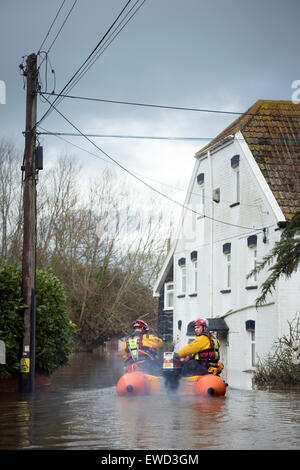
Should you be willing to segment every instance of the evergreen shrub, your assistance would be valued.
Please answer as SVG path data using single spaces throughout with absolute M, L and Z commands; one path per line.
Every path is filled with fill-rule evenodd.
M 63 285 L 50 269 L 37 271 L 36 280 L 36 373 L 49 376 L 59 367 L 67 363 L 73 347 L 73 335 L 75 331 L 75 326 L 70 320 L 66 306 L 66 300 Z M 24 330 L 22 314 L 24 305 L 22 300 L 21 283 L 22 276 L 21 269 L 17 266 L 2 262 L 0 266 L 0 339 L 4 341 L 6 346 L 6 365 L 0 365 L 0 378 L 7 377 L 13 373 L 19 371 L 19 352 Z

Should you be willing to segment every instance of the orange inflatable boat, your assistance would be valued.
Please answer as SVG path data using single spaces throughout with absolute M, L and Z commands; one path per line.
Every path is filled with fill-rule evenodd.
M 146 395 L 156 393 L 175 392 L 191 394 L 203 396 L 209 396 L 213 397 L 225 395 L 227 385 L 218 375 L 208 374 L 202 376 L 182 377 L 180 374 L 180 366 L 173 362 L 172 357 L 173 353 L 165 353 L 162 365 L 162 376 L 159 377 L 141 372 L 136 369 L 134 371 L 125 373 L 119 380 L 117 384 L 117 391 L 118 395 L 123 396 Z

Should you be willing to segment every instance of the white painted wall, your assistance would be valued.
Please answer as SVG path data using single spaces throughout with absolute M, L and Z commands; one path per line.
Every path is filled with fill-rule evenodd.
M 186 330 L 188 323 L 197 317 L 224 317 L 229 328 L 228 345 L 222 343 L 223 356 L 227 363 L 225 378 L 231 386 L 246 388 L 251 387 L 252 373 L 243 371 L 251 369 L 250 360 L 251 356 L 250 335 L 245 329 L 245 321 L 250 319 L 256 321 L 256 332 L 255 343 L 256 353 L 261 357 L 269 352 L 275 339 L 287 330 L 287 320 L 291 320 L 297 312 L 300 287 L 300 272 L 296 273 L 289 281 L 283 280 L 278 283 L 276 293 L 267 299 L 270 305 L 256 309 L 255 302 L 260 289 L 245 289 L 251 285 L 261 284 L 266 276 L 266 270 L 259 275 L 257 282 L 245 280 L 253 261 L 253 249 L 247 247 L 247 237 L 257 234 L 257 260 L 260 261 L 271 249 L 282 233 L 277 228 L 277 222 L 285 219 L 246 143 L 240 140 L 242 134 L 237 134 L 235 141 L 217 151 L 208 153 L 196 159 L 193 173 L 185 204 L 198 214 L 185 210 L 174 254 L 175 303 L 174 308 L 174 338 L 176 351 L 187 344 Z M 226 266 L 226 258 L 222 251 L 223 244 L 231 242 L 231 292 L 221 293 L 225 288 Z M 236 172 L 231 166 L 231 156 L 240 155 L 239 169 L 240 175 L 240 204 L 230 208 L 231 204 L 237 202 L 235 188 Z M 198 253 L 198 278 L 197 297 L 191 296 L 195 291 L 192 284 L 193 265 L 189 254 L 195 249 Z M 182 268 L 177 265 L 180 258 L 186 258 L 187 284 L 186 292 L 182 292 L 181 285 Z M 202 193 L 197 181 L 198 173 L 205 173 L 205 206 L 201 201 Z M 220 203 L 213 202 L 212 195 L 215 188 L 220 188 Z M 181 331 L 178 330 L 178 320 L 182 321 Z M 266 244 L 262 229 L 266 228 Z

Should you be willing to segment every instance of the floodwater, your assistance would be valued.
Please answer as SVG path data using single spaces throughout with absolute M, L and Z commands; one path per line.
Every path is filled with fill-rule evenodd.
M 52 377 L 52 387 L 38 390 L 33 394 L 8 393 L 0 392 L 0 450 L 100 450 L 104 449 L 145 450 L 262 450 L 266 449 L 279 450 L 293 450 L 300 449 L 300 391 L 281 392 L 231 389 L 229 384 L 225 397 L 187 397 L 180 394 L 165 394 L 136 397 L 118 397 L 116 391 L 116 383 L 123 370 L 118 359 L 103 359 L 97 354 L 81 353 L 74 356 L 69 366 L 63 367 Z

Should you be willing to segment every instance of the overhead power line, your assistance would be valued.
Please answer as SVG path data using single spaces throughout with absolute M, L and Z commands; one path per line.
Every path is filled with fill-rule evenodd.
M 52 28 L 64 4 L 66 0 L 64 0 L 55 17 L 42 44 L 41 45 L 37 54 L 38 56 L 42 53 L 44 53 L 45 54 L 38 68 L 40 69 L 42 65 L 45 60 L 49 61 L 48 57 L 49 53 L 57 39 L 66 23 L 76 4 L 78 0 L 74 0 L 74 1 L 60 28 L 54 38 L 47 51 L 42 51 L 41 49 L 49 35 Z M 47 66 L 46 64 L 46 68 L 47 70 Z
M 47 33 L 39 49 L 37 54 L 39 54 L 51 31 L 52 27 L 53 27 L 55 22 L 58 17 L 60 12 L 63 7 L 64 4 L 66 0 L 63 0 L 63 1 L 60 7 L 57 12 L 55 17 L 50 26 Z
M 134 135 L 100 134 L 93 134 L 85 133 L 85 136 L 89 137 L 102 138 L 134 139 L 165 140 L 174 140 L 203 141 L 210 141 L 214 138 L 206 137 L 179 137 L 173 136 L 175 137 L 157 136 L 140 136 Z M 58 132 L 45 131 L 43 132 L 37 132 L 37 134 L 42 135 L 68 136 L 77 137 L 82 137 L 82 134 L 78 133 Z M 243 138 L 238 140 L 244 140 Z
M 44 131 L 43 133 L 36 133 L 39 135 L 44 134 L 42 135 L 47 135 L 54 136 L 80 150 L 92 156 L 116 167 L 119 167 L 115 163 L 102 157 L 98 154 L 92 152 L 64 138 L 61 134 L 52 133 L 40 126 L 38 127 Z M 140 176 L 153 182 L 164 186 L 176 191 L 186 192 L 186 189 L 177 187 L 161 181 L 156 180 L 138 172 L 134 171 L 133 173 Z M 240 205 L 250 207 L 258 207 L 258 204 L 249 204 L 241 202 L 240 201 Z M 220 202 L 227 204 L 232 204 L 233 202 L 232 200 L 230 201 L 222 199 Z M 206 195 L 204 195 L 205 200 L 213 200 L 213 198 Z M 190 192 L 191 195 L 194 194 L 199 197 L 199 193 Z
M 68 13 L 59 30 L 54 38 L 47 51 L 48 54 L 56 41 L 61 32 L 67 21 L 75 6 L 78 0 L 74 0 L 73 4 L 70 9 Z
M 210 113 L 223 114 L 238 115 L 266 117 L 287 118 L 291 118 L 298 117 L 300 120 L 300 109 L 298 114 L 293 115 L 283 114 L 267 114 L 253 113 L 221 110 L 201 108 L 187 107 L 174 106 L 170 105 L 165 105 L 149 103 L 144 103 L 128 101 L 113 100 L 105 99 L 90 97 L 77 96 L 65 94 L 60 94 L 45 92 L 40 92 L 41 95 L 54 96 L 65 98 L 97 102 L 116 104 L 137 106 L 140 107 L 145 107 L 165 109 L 176 110 L 188 111 Z
M 195 210 L 189 207 L 182 204 L 165 194 L 155 188 L 147 183 L 137 176 L 124 166 L 117 161 L 101 148 L 87 136 L 74 124 L 59 110 L 46 98 L 45 98 L 53 109 L 81 135 L 104 155 L 129 174 L 148 188 L 181 207 L 184 209 L 192 212 L 199 216 L 230 226 L 241 228 L 253 231 L 254 230 L 262 230 L 266 227 L 261 228 L 247 227 L 220 220 L 209 216 L 205 214 L 200 214 Z
M 55 100 L 52 103 L 54 106 L 57 102 L 57 106 L 61 102 L 64 97 L 63 94 L 65 90 L 70 90 L 82 77 L 86 72 L 88 68 L 93 65 L 96 53 L 109 35 L 131 2 L 133 0 L 128 0 L 127 2 L 117 17 L 109 28 L 88 56 L 62 89 L 56 96 Z M 41 123 L 48 115 L 52 110 L 51 106 L 44 114 L 37 124 Z M 139 6 L 130 18 L 131 19 L 140 7 Z M 125 20 L 123 18 L 117 27 Z M 141 0 L 137 0 L 134 6 L 140 1 Z M 143 0 L 143 3 L 147 0 Z
M 140 0 L 137 0 L 135 4 L 131 8 L 121 20 L 120 22 L 110 33 L 99 49 L 95 57 L 91 58 L 90 62 L 86 64 L 84 68 L 74 82 L 70 86 L 67 91 L 68 94 L 88 71 L 91 67 L 99 58 L 109 46 L 116 38 L 125 27 L 128 23 L 135 15 L 145 2 L 147 0 L 142 0 L 142 2 L 138 7 L 137 5 Z M 57 106 L 64 97 L 62 95 L 57 104 Z M 126 22 L 125 21 L 128 16 L 132 11 L 133 10 L 133 12 Z M 136 10 L 133 9 L 137 6 Z M 124 23 L 122 27 L 120 26 Z
M 173 136 L 147 136 L 108 134 L 99 134 L 85 133 L 85 136 L 89 137 L 102 138 L 132 139 L 158 140 L 175 141 L 201 141 L 210 142 L 218 139 L 215 137 L 195 137 Z M 271 141 L 290 142 L 288 141 L 295 142 L 300 141 L 300 139 L 294 138 L 274 137 L 270 136 L 268 137 L 255 137 L 239 138 L 235 138 L 235 141 L 256 143 L 254 142 L 263 143 L 270 143 Z M 82 133 L 58 132 L 45 131 L 43 132 L 37 132 L 37 134 L 42 135 L 68 136 L 77 137 L 82 137 Z

